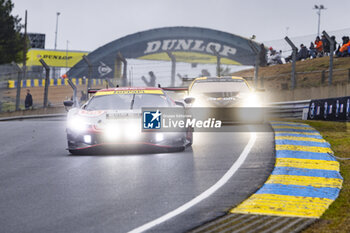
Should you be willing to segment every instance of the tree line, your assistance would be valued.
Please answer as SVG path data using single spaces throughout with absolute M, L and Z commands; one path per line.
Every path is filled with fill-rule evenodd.
M 11 0 L 0 0 L 0 64 L 5 64 L 13 62 L 11 61 L 18 62 L 22 62 L 23 60 L 24 39 L 24 35 L 20 33 L 21 29 L 25 26 L 21 22 L 21 18 L 17 15 L 15 16 L 11 13 L 13 9 L 14 5 Z

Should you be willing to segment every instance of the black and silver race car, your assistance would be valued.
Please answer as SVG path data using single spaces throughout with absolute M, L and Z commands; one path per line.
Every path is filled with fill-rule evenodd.
M 190 84 L 188 91 L 188 96 L 185 100 L 185 102 L 194 102 L 192 107 L 206 108 L 209 117 L 214 117 L 228 123 L 242 123 L 255 122 L 259 123 L 264 121 L 264 111 L 261 99 L 253 88 L 251 88 L 248 82 L 244 78 L 240 77 L 222 76 L 224 77 L 203 77 L 197 78 Z
M 184 106 L 174 101 L 160 88 L 148 88 L 118 88 L 98 90 L 81 108 L 73 108 L 69 110 L 67 117 L 67 131 L 68 148 L 69 152 L 73 154 L 93 153 L 122 151 L 151 152 L 178 151 L 184 150 L 186 146 L 192 145 L 193 135 L 191 129 L 180 132 L 160 132 L 156 130 L 149 132 L 142 132 L 142 108 L 159 108 L 164 107 L 183 108 Z M 65 106 L 73 106 L 73 101 L 65 101 Z
M 250 86 L 246 80 L 240 77 L 229 77 L 226 76 L 222 77 L 205 77 L 197 78 L 193 81 L 189 87 L 189 96 L 194 97 L 195 101 L 194 106 L 199 107 L 261 107 L 261 102 Z

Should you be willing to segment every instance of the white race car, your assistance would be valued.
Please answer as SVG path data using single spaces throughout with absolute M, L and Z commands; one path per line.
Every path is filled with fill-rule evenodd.
M 165 107 L 183 108 L 183 104 L 175 103 L 161 88 L 147 88 L 118 88 L 98 90 L 81 108 L 73 108 L 68 112 L 67 121 L 67 130 L 68 149 L 72 154 L 93 153 L 108 151 L 130 150 L 139 152 L 154 151 L 156 152 L 184 150 L 186 146 L 191 146 L 193 137 L 191 129 L 181 132 L 157 132 L 156 130 L 152 132 L 142 132 L 142 108 L 148 107 L 152 108 Z M 65 107 L 74 105 L 72 101 L 65 101 Z

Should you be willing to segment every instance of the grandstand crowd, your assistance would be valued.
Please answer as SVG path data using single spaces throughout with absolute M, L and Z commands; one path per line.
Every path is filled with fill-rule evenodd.
M 321 37 L 317 36 L 314 42 L 311 42 L 309 47 L 307 48 L 304 44 L 300 44 L 300 48 L 297 50 L 297 54 L 296 58 L 298 61 L 303 60 L 309 59 L 313 59 L 318 57 L 329 56 L 331 51 L 331 47 L 330 43 L 325 36 Z M 345 57 L 350 56 L 350 40 L 349 36 L 342 36 L 342 43 L 337 44 L 335 36 L 332 36 L 331 39 L 335 42 L 333 50 L 335 55 L 338 57 Z M 277 51 L 270 47 L 267 56 L 267 65 L 282 64 L 287 63 L 292 61 L 292 53 L 289 57 L 284 57 L 281 50 Z

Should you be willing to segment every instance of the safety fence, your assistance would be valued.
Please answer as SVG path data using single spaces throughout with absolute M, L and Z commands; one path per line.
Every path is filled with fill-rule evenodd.
M 67 79 L 50 79 L 47 86 L 47 90 L 45 92 L 45 79 L 36 79 L 32 80 L 28 79 L 29 80 L 22 80 L 20 88 L 17 88 L 17 81 L 11 80 L 0 82 L 0 112 L 13 112 L 17 110 L 25 110 L 25 101 L 28 89 L 32 97 L 32 105 L 28 109 L 35 109 L 35 110 L 47 107 L 63 107 L 62 101 L 72 99 L 74 94 L 73 90 L 69 84 Z M 78 101 L 81 102 L 87 99 L 88 80 L 83 78 L 79 79 L 72 78 L 71 80 L 74 85 L 76 85 L 77 90 L 76 96 Z M 91 88 L 96 88 L 100 89 L 108 87 L 106 80 L 100 79 L 91 79 Z M 16 105 L 17 98 L 19 98 L 18 107 Z
M 41 87 L 45 86 L 45 79 L 28 79 L 26 80 L 21 80 L 21 87 L 28 87 L 26 88 L 33 87 Z M 50 79 L 49 86 L 68 86 L 68 80 L 66 79 Z M 71 78 L 72 82 L 76 85 L 87 85 L 87 79 L 79 78 Z M 105 81 L 106 80 L 100 79 L 92 79 L 92 85 L 103 85 Z M 17 83 L 19 83 L 15 80 L 8 80 L 8 88 L 17 88 Z
M 296 118 L 300 119 L 304 118 L 305 120 L 305 115 L 303 118 L 303 111 L 305 114 L 309 108 L 309 107 L 311 100 L 303 100 L 301 101 L 300 101 L 278 102 L 269 104 L 269 112 L 272 117 L 289 118 Z M 307 114 L 306 117 L 307 119 Z
M 329 73 L 329 69 L 320 69 L 316 70 L 300 72 L 295 72 L 295 88 L 306 88 L 323 86 L 328 84 Z M 259 84 L 260 88 L 263 88 L 267 90 L 276 90 L 276 87 L 281 90 L 289 90 L 291 86 L 290 81 L 291 73 L 283 73 L 276 75 L 267 75 L 263 73 L 265 72 L 261 70 L 259 78 Z M 332 74 L 332 85 L 343 84 L 350 83 L 350 68 L 346 69 L 333 69 Z M 254 77 L 252 75 L 248 75 L 243 73 L 243 77 L 248 80 L 253 80 Z
M 337 68 L 337 62 L 335 57 L 337 53 L 337 49 L 343 44 L 341 37 L 350 35 L 350 28 L 332 31 L 323 31 L 322 35 L 312 34 L 304 36 L 294 37 L 288 37 L 288 30 L 285 38 L 279 40 L 269 41 L 265 41 L 264 45 L 269 47 L 269 52 L 267 56 L 267 64 L 274 64 L 278 65 L 287 62 L 291 62 L 290 71 L 280 75 L 288 77 L 288 81 L 283 84 L 282 88 L 287 89 L 294 89 L 298 86 L 300 87 L 309 85 L 317 85 L 325 83 L 331 85 L 339 81 L 337 76 L 347 77 L 349 81 L 350 74 L 348 72 L 349 66 L 347 65 L 341 65 Z M 318 71 L 311 70 L 313 65 L 309 63 L 310 67 L 303 67 L 303 62 L 297 62 L 305 59 L 314 58 L 319 59 L 317 58 L 324 55 L 326 59 Z M 322 51 L 318 51 L 317 56 L 311 53 L 315 53 L 315 40 L 317 36 L 322 36 L 323 43 L 329 44 L 328 49 L 322 47 Z M 256 66 L 254 76 L 256 84 L 259 78 L 263 76 L 261 71 Z M 321 77 L 320 82 L 316 81 L 316 82 L 305 81 L 304 74 L 307 78 L 317 76 Z M 307 56 L 301 56 L 301 50 L 306 51 Z M 298 70 L 307 71 L 306 73 L 298 72 Z M 319 74 L 311 75 L 314 72 Z M 346 73 L 348 74 L 342 74 L 342 72 Z

